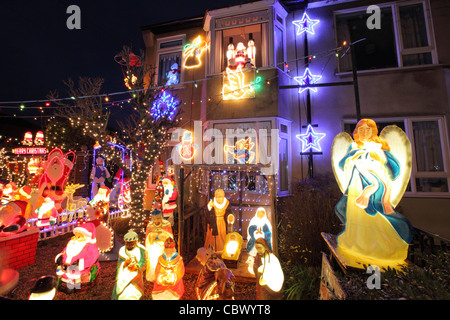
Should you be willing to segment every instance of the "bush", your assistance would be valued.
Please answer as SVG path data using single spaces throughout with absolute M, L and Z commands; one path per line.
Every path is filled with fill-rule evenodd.
M 296 264 L 298 265 L 282 266 L 285 274 L 285 280 L 283 293 L 286 300 L 316 300 L 319 294 L 320 280 L 320 273 L 321 271 L 319 267 L 308 267 L 301 264 Z
M 422 259 L 427 264 L 422 268 L 412 265 L 396 270 L 390 268 L 381 273 L 381 285 L 380 289 L 369 289 L 366 284 L 367 278 L 370 276 L 363 269 L 359 272 L 354 272 L 345 277 L 341 274 L 337 274 L 341 282 L 342 287 L 346 291 L 349 300 L 450 300 L 450 280 L 448 268 L 450 261 L 450 254 L 446 251 L 441 251 L 435 254 L 422 255 Z
M 280 214 L 278 230 L 279 236 L 279 254 L 280 258 L 288 267 L 292 264 L 296 265 L 303 264 L 307 266 L 314 267 L 321 266 L 322 256 L 322 252 L 327 250 L 325 242 L 321 236 L 321 232 L 336 234 L 341 231 L 340 221 L 335 213 L 334 207 L 342 195 L 338 186 L 334 178 L 329 175 L 324 175 L 300 181 L 295 187 L 292 196 L 279 199 L 278 206 L 278 211 Z

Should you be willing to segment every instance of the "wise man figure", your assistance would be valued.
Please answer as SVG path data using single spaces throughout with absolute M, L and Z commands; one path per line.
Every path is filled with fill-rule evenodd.
M 210 200 L 207 206 L 209 212 L 207 214 L 207 224 L 208 222 L 207 235 L 206 233 L 204 248 L 213 247 L 215 252 L 222 252 L 225 244 L 226 233 L 227 234 L 226 228 L 226 224 L 225 217 L 230 213 L 228 208 L 229 206 L 229 201 L 225 197 L 225 192 L 221 189 L 216 189 L 214 199 Z M 212 209 L 215 209 L 213 214 Z
M 145 246 L 147 250 L 148 255 L 146 273 L 146 277 L 147 281 L 153 282 L 155 278 L 155 272 L 156 266 L 158 262 L 159 257 L 163 254 L 165 241 L 169 238 L 173 238 L 172 226 L 169 221 L 163 219 L 162 212 L 156 208 L 152 213 L 152 219 L 148 224 L 146 229 L 146 233 Z
M 125 244 L 119 251 L 117 270 L 116 279 L 116 283 L 112 295 L 112 300 L 139 300 L 143 294 L 144 290 L 143 276 L 146 266 L 146 251 L 145 247 L 138 243 L 138 236 L 136 232 L 130 230 L 124 237 Z
M 159 257 L 155 272 L 155 281 L 153 286 L 152 297 L 153 300 L 178 300 L 184 295 L 184 287 L 183 278 L 185 271 L 184 263 L 182 258 L 176 250 L 174 241 L 172 238 L 168 238 L 165 243 L 164 253 Z

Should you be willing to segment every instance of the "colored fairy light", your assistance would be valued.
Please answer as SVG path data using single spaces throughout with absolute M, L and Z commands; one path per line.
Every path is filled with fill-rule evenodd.
M 298 82 L 302 86 L 314 84 L 323 77 L 319 75 L 313 75 L 307 67 L 302 77 L 294 77 L 294 80 Z M 311 87 L 312 88 L 309 87 L 305 88 L 301 88 L 299 89 L 299 93 L 301 93 L 306 90 L 308 89 L 317 92 L 317 88 Z
M 326 136 L 326 134 L 324 133 L 316 133 L 310 123 L 307 127 L 307 129 L 306 133 L 302 134 L 296 135 L 297 138 L 302 141 L 302 152 L 305 152 L 311 149 L 321 152 L 321 148 L 319 142 L 320 140 Z
M 154 120 L 157 120 L 165 116 L 172 120 L 175 115 L 176 108 L 180 102 L 174 98 L 171 94 L 166 91 L 163 91 L 159 98 L 154 101 L 152 106 L 150 112 Z
M 320 21 L 318 20 L 310 19 L 306 12 L 303 15 L 301 20 L 296 20 L 292 22 L 292 23 L 298 27 L 297 30 L 297 35 L 300 35 L 305 32 L 309 33 L 313 35 L 315 33 L 313 27 L 315 25 L 319 23 Z

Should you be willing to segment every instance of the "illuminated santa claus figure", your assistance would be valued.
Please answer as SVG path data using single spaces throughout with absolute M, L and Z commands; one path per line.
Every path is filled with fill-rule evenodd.
M 173 212 L 177 205 L 176 206 L 177 190 L 175 184 L 175 183 L 171 178 L 167 177 L 165 177 L 162 181 L 162 182 L 164 189 L 164 195 L 162 200 L 162 204 L 163 216 L 166 219 L 173 225 L 174 221 Z
M 36 226 L 40 228 L 48 227 L 49 226 L 54 225 L 57 221 L 58 213 L 56 208 L 55 201 L 54 199 L 50 197 L 46 197 L 45 199 L 44 197 L 44 201 L 42 204 L 35 212 L 37 215 L 37 219 Z
M 89 288 L 94 282 L 98 274 L 100 267 L 98 260 L 99 254 L 98 248 L 96 242 L 96 230 L 93 223 L 84 223 L 73 230 L 74 235 L 68 243 L 64 250 L 55 257 L 55 261 L 57 266 L 57 275 L 60 281 L 60 285 L 58 289 L 70 293 L 76 290 L 81 290 Z
M 44 133 L 42 131 L 38 131 L 36 134 L 34 141 L 34 143 L 37 147 L 38 146 L 44 145 Z
M 2 192 L 1 204 L 6 204 L 11 201 L 13 201 L 18 189 L 15 183 L 13 182 L 9 182 L 4 185 Z
M 249 225 L 247 229 L 247 251 L 250 255 L 254 256 L 256 255 L 255 242 L 257 238 L 263 238 L 267 243 L 271 251 L 272 249 L 272 227 L 270 222 L 267 217 L 265 209 L 262 207 L 258 207 L 256 214 L 250 221 Z

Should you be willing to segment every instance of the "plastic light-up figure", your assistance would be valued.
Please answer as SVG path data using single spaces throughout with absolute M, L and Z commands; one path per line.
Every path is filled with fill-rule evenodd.
M 333 171 L 343 196 L 336 206 L 336 213 L 345 226 L 343 231 L 337 236 L 337 251 L 357 267 L 363 268 L 363 264 L 372 264 L 382 267 L 389 266 L 393 267 L 404 262 L 407 256 L 408 246 L 412 239 L 412 228 L 408 220 L 394 209 L 401 199 L 409 181 L 411 172 L 411 144 L 405 133 L 396 126 L 385 127 L 379 137 L 375 121 L 368 119 L 362 119 L 357 125 L 353 133 L 354 140 L 345 132 L 338 134 L 333 141 L 332 150 L 332 163 Z
M 310 19 L 306 12 L 303 15 L 301 20 L 296 20 L 292 22 L 292 23 L 298 27 L 297 30 L 297 35 L 301 35 L 302 33 L 306 32 L 313 35 L 315 33 L 313 27 L 315 25 L 319 23 L 321 21 L 317 20 Z
M 321 152 L 321 148 L 319 144 L 319 141 L 327 135 L 323 133 L 315 133 L 311 125 L 307 125 L 307 132 L 303 134 L 296 135 L 297 138 L 302 141 L 302 152 L 305 152 L 311 149 Z
M 309 69 L 310 68 L 306 68 L 304 73 L 303 76 L 299 77 L 294 77 L 294 80 L 298 82 L 300 85 L 305 86 L 317 83 L 317 81 L 321 79 L 323 77 L 319 75 L 313 75 Z M 299 89 L 299 93 L 301 93 L 305 91 L 306 90 L 312 90 L 313 92 L 317 92 L 317 88 L 313 87 L 309 87 L 305 88 L 301 88 Z

